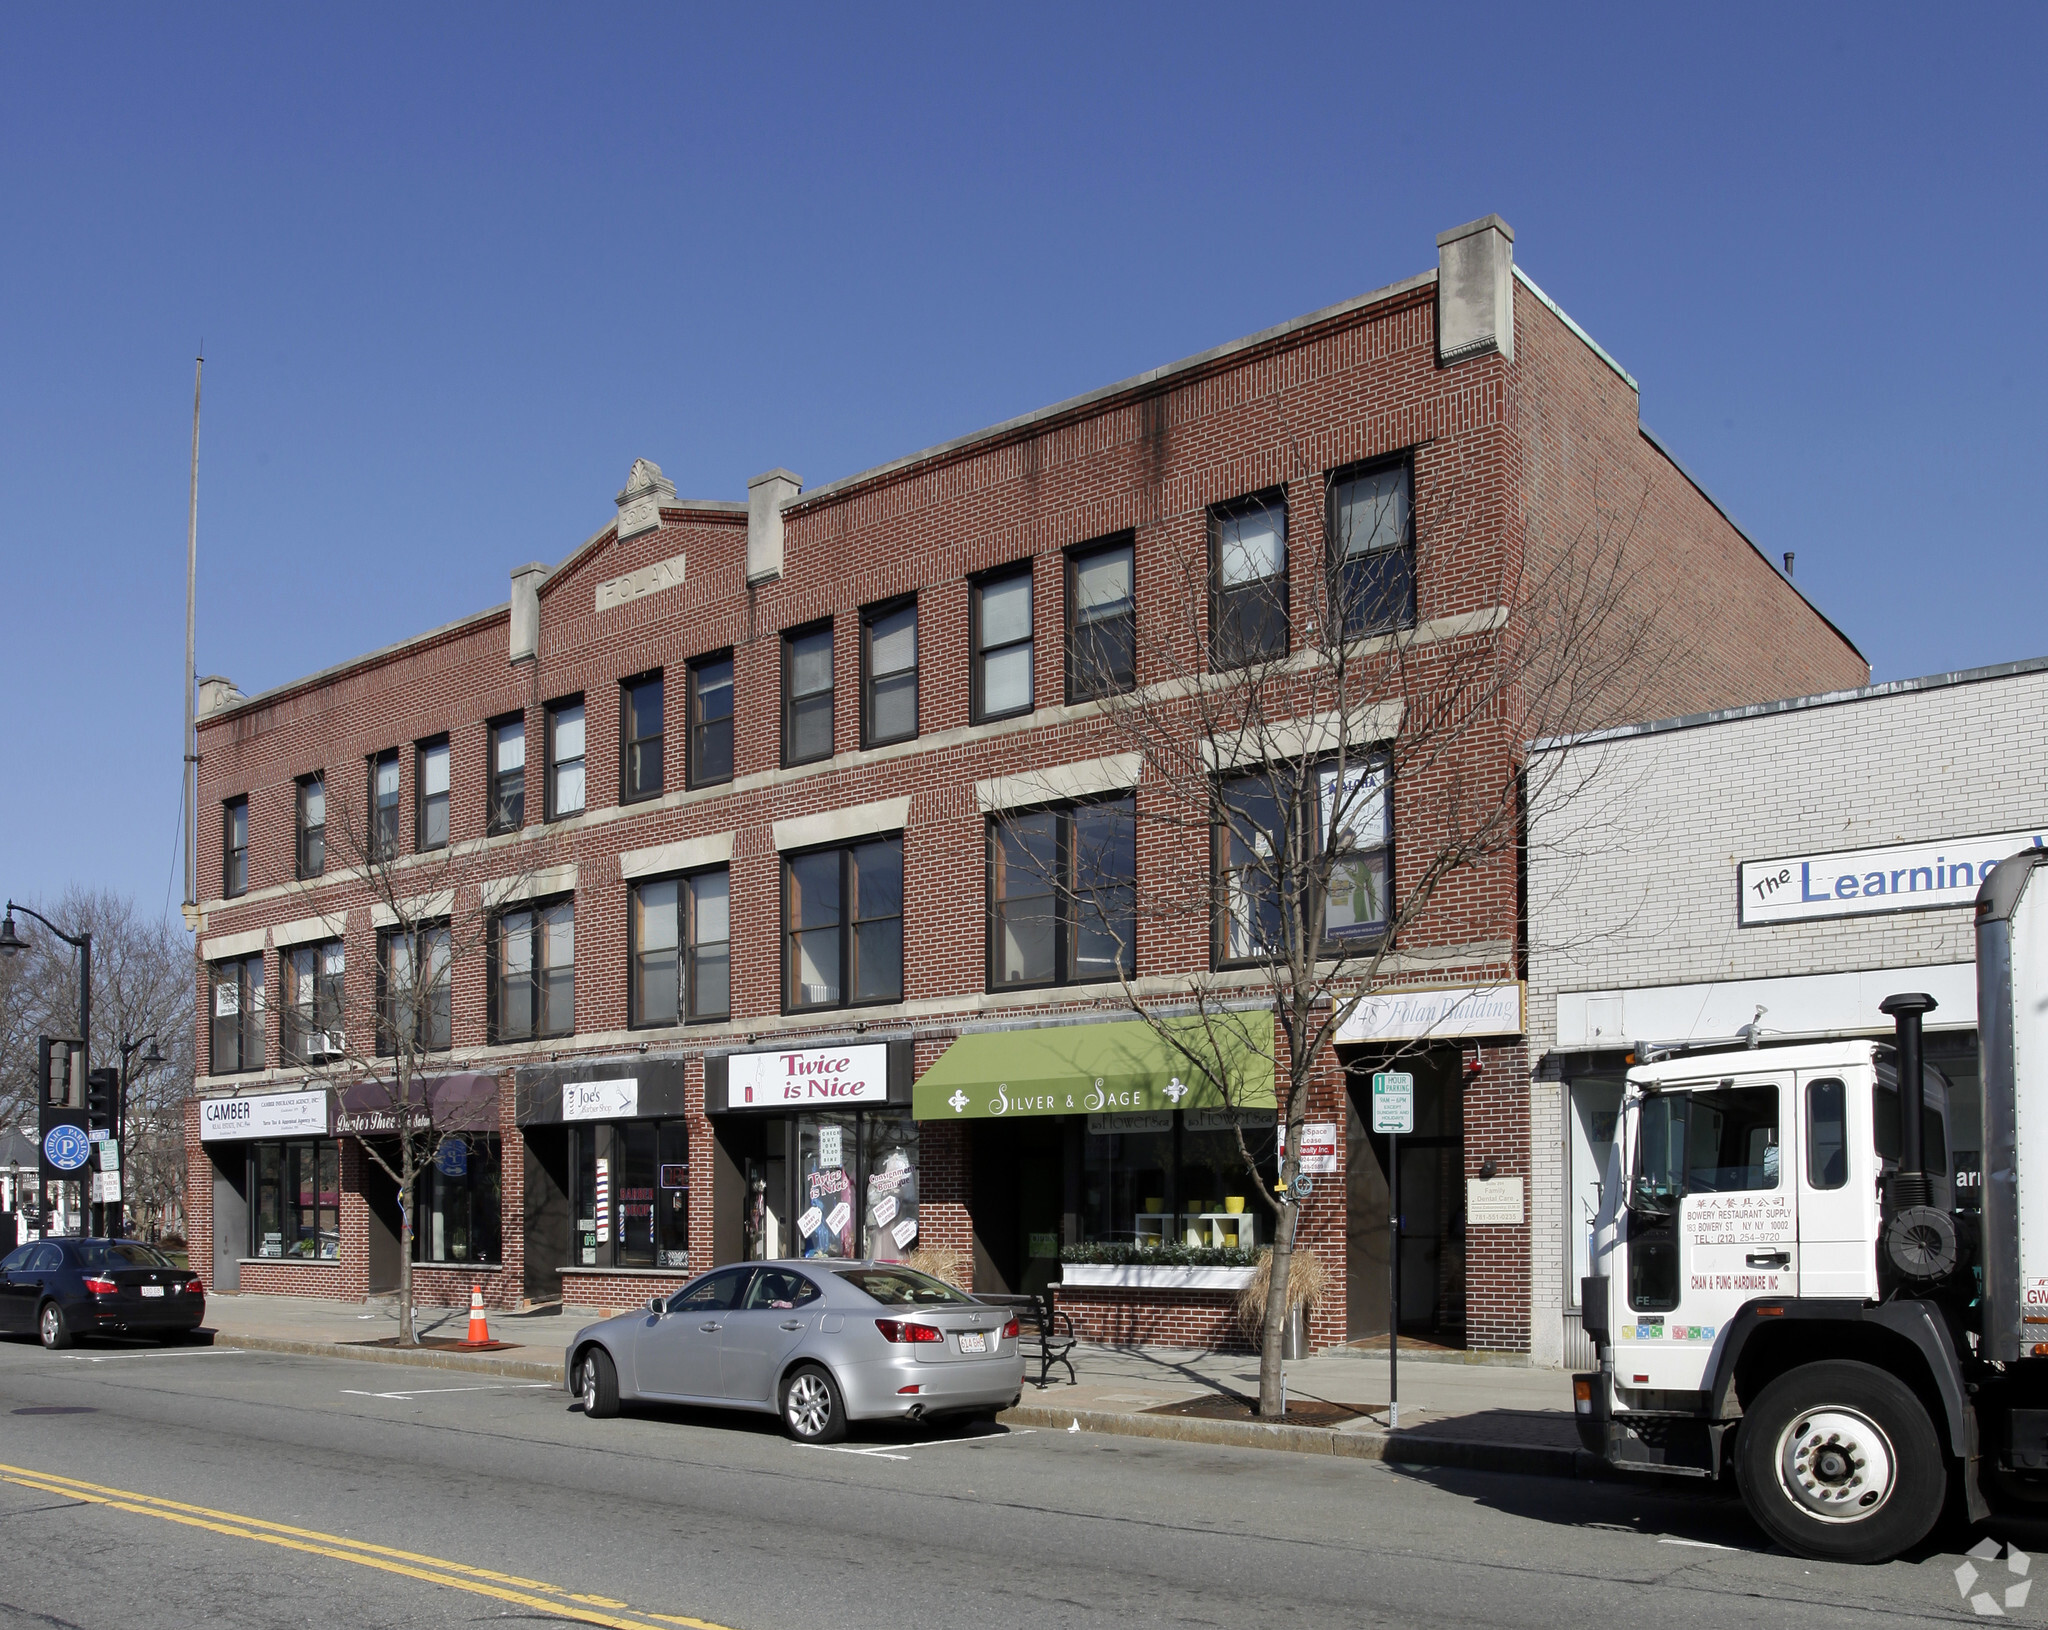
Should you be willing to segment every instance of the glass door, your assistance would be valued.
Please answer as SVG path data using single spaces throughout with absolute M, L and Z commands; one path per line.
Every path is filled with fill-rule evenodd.
M 856 1179 L 859 1145 L 859 1121 L 856 1113 L 824 1113 L 799 1117 L 796 1124 L 797 1183 L 795 1233 L 799 1253 L 806 1258 L 852 1259 L 856 1254 L 855 1214 L 859 1203 Z

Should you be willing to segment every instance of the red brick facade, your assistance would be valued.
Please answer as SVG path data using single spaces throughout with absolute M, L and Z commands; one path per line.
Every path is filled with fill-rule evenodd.
M 454 968 L 454 1069 L 500 1072 L 505 1264 L 497 1275 L 423 1267 L 422 1299 L 515 1305 L 524 1291 L 524 1156 L 511 1085 L 515 1065 L 648 1049 L 686 1059 L 693 1171 L 710 1171 L 716 1155 L 703 1104 L 705 1052 L 870 1029 L 915 1039 L 921 1073 L 969 1020 L 1117 1007 L 1099 986 L 1007 997 L 986 991 L 984 826 L 975 781 L 1119 752 L 1099 708 L 1064 700 L 1065 549 L 1124 529 L 1134 533 L 1139 637 L 1187 571 L 1206 571 L 1209 507 L 1275 487 L 1287 495 L 1296 628 L 1314 605 L 1328 472 L 1381 455 L 1411 456 L 1421 550 L 1417 618 L 1449 648 L 1460 618 L 1485 617 L 1522 560 L 1621 510 L 1639 594 L 1673 599 L 1692 618 L 1683 652 L 1655 675 L 1653 712 L 1668 714 L 1862 682 L 1868 667 L 1638 430 L 1634 388 L 1524 284 L 1514 287 L 1515 361 L 1493 353 L 1445 366 L 1437 358 L 1435 280 L 1427 277 L 1178 367 L 800 497 L 785 508 L 781 575 L 749 584 L 745 505 L 664 501 L 658 528 L 620 542 L 607 526 L 543 580 L 536 656 L 509 661 L 509 611 L 500 609 L 209 715 L 200 731 L 202 948 L 318 913 L 344 915 L 348 980 L 367 981 L 377 956 L 369 901 L 340 868 L 312 883 L 293 882 L 295 777 L 324 770 L 330 809 L 363 807 L 370 756 L 400 748 L 405 846 L 411 848 L 416 742 L 446 734 L 451 744 L 451 840 L 478 872 L 575 865 L 575 1036 L 517 1047 L 489 1045 L 483 957 Z M 777 822 L 906 797 L 903 1003 L 806 1017 L 783 1014 Z M 659 1030 L 628 1029 L 626 851 L 729 832 L 731 842 L 732 1021 Z M 1400 945 L 1426 967 L 1406 984 L 1514 980 L 1520 903 L 1511 859 L 1456 876 Z M 1035 711 L 994 725 L 970 721 L 969 583 L 973 573 L 1026 558 L 1033 562 Z M 860 608 L 914 593 L 918 612 L 919 736 L 898 746 L 860 747 Z M 1466 1240 L 1466 1339 L 1480 1348 L 1527 1349 L 1527 1228 L 1473 1227 Z M 834 624 L 834 756 L 781 769 L 782 631 L 829 618 Z M 1515 1038 L 1501 1039 L 1466 1092 L 1464 1165 L 1528 1175 L 1528 1064 Z M 1072 1292 L 1068 1306 L 1093 1337 L 1221 1344 L 1237 1341 L 1226 1296 Z M 735 775 L 731 784 L 685 791 L 684 665 L 727 648 L 735 662 Z M 968 1253 L 974 1204 L 965 1128 L 935 1121 L 921 1133 L 921 1245 Z M 620 807 L 620 680 L 658 668 L 667 676 L 664 794 Z M 586 811 L 556 823 L 540 819 L 543 708 L 579 693 L 586 703 Z M 486 838 L 486 720 L 523 710 L 527 725 L 527 824 L 520 834 Z M 345 1202 L 338 1264 L 243 1263 L 241 1290 L 363 1295 L 361 1196 Z M 1136 953 L 1140 979 L 1171 980 L 1210 968 L 1207 923 L 1143 924 Z M 1444 787 L 1421 775 L 1395 788 L 1396 856 L 1419 866 Z M 1344 1189 L 1320 1187 L 1304 1228 L 1342 1287 L 1347 1264 Z M 567 1296 L 584 1305 L 630 1307 L 681 1276 L 572 1274 Z M 240 795 L 250 804 L 247 893 L 222 899 L 221 807 Z M 193 1123 L 188 1211 L 200 1273 L 210 1281 L 211 1178 Z M 602 610 L 597 586 L 681 555 L 684 582 Z M 1472 735 L 1447 777 L 1505 773 L 1520 747 L 1507 731 Z M 712 1185 L 692 1182 L 691 1266 L 712 1262 Z M 1346 1120 L 1341 1066 L 1320 1062 L 1311 1117 Z M 1141 890 L 1208 858 L 1140 847 Z M 1342 1288 L 1313 1314 L 1315 1346 L 1345 1339 Z M 204 1078 L 206 1092 L 291 1085 L 298 1071 Z M 1192 659 L 1201 631 L 1151 629 Z M 276 1000 L 270 1002 L 265 1059 L 280 1057 Z M 345 1197 L 363 1157 L 346 1145 Z M 1414 662 L 1425 686 L 1433 658 L 1426 639 Z M 204 980 L 195 1015 L 207 1059 Z

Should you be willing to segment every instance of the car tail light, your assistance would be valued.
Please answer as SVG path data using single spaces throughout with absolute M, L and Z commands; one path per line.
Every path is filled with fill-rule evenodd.
M 875 1322 L 884 1339 L 892 1343 L 922 1343 L 943 1342 L 944 1336 L 935 1328 L 914 1322 L 878 1318 Z
M 88 1292 L 95 1295 L 114 1295 L 118 1288 L 115 1282 L 109 1278 L 88 1276 L 83 1281 L 85 1287 Z
M 999 1333 L 1002 1338 L 1018 1338 L 1020 1329 L 1019 1318 L 1012 1316 Z
M 203 1282 L 195 1277 L 184 1286 L 185 1294 L 203 1296 L 206 1291 Z

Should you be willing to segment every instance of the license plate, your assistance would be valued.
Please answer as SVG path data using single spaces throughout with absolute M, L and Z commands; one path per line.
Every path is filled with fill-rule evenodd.
M 159 1285 L 147 1285 L 140 1287 L 141 1296 L 160 1298 L 166 1294 L 163 1287 Z
M 987 1335 L 982 1332 L 963 1333 L 958 1338 L 961 1353 L 985 1353 L 987 1349 Z

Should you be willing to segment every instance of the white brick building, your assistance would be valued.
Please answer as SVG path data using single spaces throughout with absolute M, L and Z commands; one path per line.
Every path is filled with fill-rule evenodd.
M 1975 1078 L 1975 988 L 1970 906 L 1981 865 L 2029 842 L 2048 841 L 2048 658 L 1639 725 L 1533 749 L 1532 782 L 1556 769 L 1552 799 L 1536 798 L 1530 824 L 1528 1010 L 1532 1084 L 1531 1296 L 1533 1361 L 1590 1363 L 1576 1316 L 1586 1208 L 1595 1197 L 1628 1049 L 1639 1043 L 1780 1043 L 1823 1037 L 1889 1034 L 1876 1003 L 1895 990 L 1929 990 L 1941 1004 L 1929 1018 L 1929 1059 L 1957 1082 Z M 1970 1155 L 1975 1126 L 1956 1124 L 1958 1166 Z M 1583 790 L 1559 800 L 1556 785 Z

